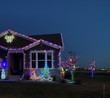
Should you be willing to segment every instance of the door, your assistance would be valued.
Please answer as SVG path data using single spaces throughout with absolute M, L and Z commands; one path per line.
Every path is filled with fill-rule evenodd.
M 9 53 L 9 54 L 8 58 L 9 56 L 8 61 L 8 71 L 10 75 L 22 75 L 23 73 L 23 53 Z

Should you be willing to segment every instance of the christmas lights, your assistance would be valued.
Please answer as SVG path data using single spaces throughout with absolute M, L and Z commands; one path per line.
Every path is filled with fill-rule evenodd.
M 50 45 L 57 48 L 61 48 L 62 50 L 62 47 L 61 46 L 50 42 L 42 39 L 38 40 L 31 37 L 26 36 L 23 34 L 18 33 L 11 30 L 8 30 L 4 32 L 1 33 L 2 36 L 3 33 L 6 34 L 4 33 L 8 34 L 6 33 L 10 31 L 12 34 L 15 34 L 10 36 L 6 35 L 5 38 L 6 39 L 8 40 L 6 41 L 11 43 L 13 41 L 14 37 L 14 35 L 18 35 L 27 39 L 29 39 L 33 41 L 34 41 L 34 42 L 24 47 L 20 48 L 8 48 L 1 45 L 0 46 L 2 48 L 6 50 L 21 50 L 26 49 L 35 45 L 41 42 L 43 42 L 45 44 Z
M 31 67 L 30 60 L 30 51 L 29 54 L 29 66 L 26 66 L 26 59 L 28 55 L 26 55 L 25 50 L 27 50 L 33 47 L 38 45 L 39 43 L 40 45 L 40 41 L 41 42 L 46 45 L 53 47 L 56 49 L 59 49 L 59 52 L 57 53 L 58 57 L 58 63 L 59 67 L 57 67 L 59 68 L 55 67 L 55 57 L 53 56 L 57 56 L 55 55 L 55 51 L 51 50 L 33 50 L 35 51 L 39 51 L 48 52 L 52 51 L 53 55 L 52 53 L 53 57 L 52 57 L 53 59 L 52 58 L 53 62 L 53 68 L 48 68 L 51 69 L 60 69 L 61 67 L 61 48 L 62 50 L 63 46 L 58 45 L 45 40 L 41 39 L 38 40 L 28 36 L 26 36 L 22 34 L 15 32 L 11 30 L 6 30 L 6 31 L 1 33 L 0 36 L 0 37 L 4 35 L 5 35 L 4 38 L 6 39 L 7 43 L 12 43 L 14 40 L 16 36 L 20 36 L 21 37 L 32 41 L 32 43 L 26 46 L 19 48 L 8 48 L 1 45 L 0 46 L 2 48 L 6 50 L 8 50 L 8 52 L 7 57 L 9 53 L 23 53 L 24 55 L 24 69 L 30 69 L 30 70 L 34 68 Z M 47 68 L 37 68 L 37 70 L 44 70 Z M 11 33 L 9 34 L 13 34 L 12 35 L 8 35 L 9 31 Z M 47 71 L 43 73 L 47 74 L 45 73 L 49 71 Z M 44 77 L 42 74 L 42 79 Z M 36 75 L 34 74 L 33 74 L 34 76 Z M 32 49 L 31 51 L 33 51 Z
M 66 82 L 71 83 L 75 83 L 74 78 L 74 71 L 79 67 L 76 67 L 76 66 L 78 62 L 78 60 L 80 56 L 78 56 L 74 55 L 74 57 L 71 53 L 70 56 L 68 59 L 67 58 L 65 62 L 62 62 L 63 67 L 62 65 L 62 67 L 65 69 L 61 70 L 62 79 L 64 79 L 65 70 L 66 71 L 70 71 L 71 73 L 71 82 L 70 80 Z M 63 74 L 62 75 L 62 73 L 63 73 Z
M 2 69 L 1 75 L 1 79 L 6 79 L 6 74 L 5 69 Z
M 52 52 L 53 54 L 53 68 L 49 68 L 52 69 L 54 69 L 55 68 L 54 63 L 55 62 L 54 58 L 55 60 L 54 55 L 55 53 L 54 52 L 56 51 L 52 50 L 30 50 L 33 51 L 37 51 L 48 52 Z M 31 52 L 29 52 L 29 66 L 30 64 L 29 69 L 32 69 L 30 61 L 30 58 Z M 26 59 L 26 54 L 25 57 Z M 41 68 L 36 68 L 39 69 Z M 25 67 L 26 67 L 26 66 L 25 65 Z
M 90 64 L 89 68 L 91 71 L 91 77 L 93 77 L 93 71 L 95 70 L 96 66 L 95 65 L 95 61 L 94 61 Z
M 49 70 L 49 67 L 44 67 L 44 69 L 40 69 L 41 75 L 37 76 L 36 75 L 35 70 L 37 69 L 32 69 L 29 74 L 30 77 L 28 78 L 32 80 L 37 80 L 38 79 L 42 81 L 46 80 L 51 81 L 54 79 L 51 77 L 51 74 Z
M 31 80 L 35 80 L 39 78 L 36 76 L 35 70 L 37 69 L 33 69 L 31 71 L 30 69 L 29 77 L 30 75 L 29 79 Z
M 15 38 L 14 35 L 9 35 L 11 36 L 6 35 L 4 38 L 6 39 L 7 43 L 12 43 L 13 39 Z
M 6 69 L 8 69 L 8 66 L 7 61 L 2 61 L 1 64 L 1 70 L 2 68 L 1 75 L 1 79 L 6 79 Z

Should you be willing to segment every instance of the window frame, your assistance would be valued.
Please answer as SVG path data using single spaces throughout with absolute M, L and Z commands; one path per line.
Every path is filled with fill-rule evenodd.
M 53 68 L 53 51 L 51 50 L 47 51 L 30 51 L 30 66 L 32 70 L 32 61 L 36 61 L 36 69 L 41 69 L 39 68 L 38 67 L 38 61 L 44 61 L 44 60 L 38 60 L 38 53 L 45 53 L 45 63 L 45 67 L 47 67 L 46 64 L 47 66 L 47 61 L 51 61 L 52 63 L 52 67 L 50 68 Z M 47 54 L 48 52 L 51 53 L 51 57 L 52 55 L 51 60 L 48 60 L 47 58 Z M 36 53 L 36 60 L 32 60 L 32 53 Z

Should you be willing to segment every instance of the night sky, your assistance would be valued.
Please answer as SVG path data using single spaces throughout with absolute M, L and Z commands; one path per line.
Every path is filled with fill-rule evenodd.
M 96 67 L 99 68 L 110 68 L 110 0 L 1 0 L 0 3 L 0 32 L 2 32 L 8 29 L 10 29 L 19 33 L 27 35 L 33 34 L 34 35 L 41 34 L 45 34 L 62 33 L 63 38 L 64 42 L 64 50 L 62 53 L 62 59 L 68 56 L 68 51 L 72 51 L 79 55 L 80 53 L 79 63 L 77 64 L 81 67 L 89 67 L 89 65 L 94 59 L 96 62 Z

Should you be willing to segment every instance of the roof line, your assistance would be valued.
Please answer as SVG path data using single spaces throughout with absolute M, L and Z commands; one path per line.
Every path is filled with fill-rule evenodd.
M 7 34 L 9 30 L 11 34 L 12 32 L 13 34 L 18 36 L 21 37 L 25 38 L 25 39 L 33 41 L 37 41 L 38 40 L 31 37 L 25 35 L 11 30 L 9 29 L 5 31 L 0 34 L 0 38 L 1 37 Z
M 20 48 L 7 48 L 1 45 L 0 46 L 2 48 L 6 50 L 20 50 L 24 49 L 27 50 L 35 46 L 36 45 L 38 45 L 38 43 L 42 42 L 47 45 L 58 49 L 63 47 L 61 47 L 61 46 L 50 42 L 42 39 L 38 40 L 24 47 Z

